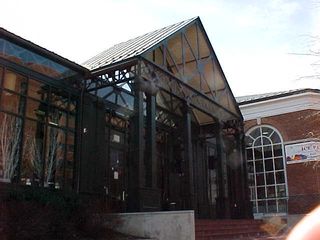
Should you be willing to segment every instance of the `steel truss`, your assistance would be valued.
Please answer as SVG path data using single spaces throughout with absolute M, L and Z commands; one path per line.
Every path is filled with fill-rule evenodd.
M 135 86 L 139 86 L 139 89 L 148 94 L 154 95 L 162 91 L 170 95 L 192 107 L 201 111 L 215 119 L 222 119 L 226 121 L 240 118 L 236 114 L 230 111 L 214 100 L 189 85 L 173 75 L 173 74 L 152 62 L 142 57 L 138 57 L 128 62 L 119 64 L 97 71 L 93 72 L 93 77 L 85 82 L 86 91 L 94 94 L 100 89 L 111 87 L 113 88 L 112 92 L 116 92 L 118 94 L 125 93 L 134 96 L 133 92 Z

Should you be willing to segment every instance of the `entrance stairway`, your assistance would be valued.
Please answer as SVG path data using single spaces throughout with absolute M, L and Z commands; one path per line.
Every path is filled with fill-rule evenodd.
M 277 236 L 276 232 L 272 231 L 272 229 L 265 223 L 261 220 L 256 220 L 242 219 L 240 220 L 195 220 L 195 232 L 196 240 L 234 240 L 238 239 L 245 240 L 268 240 L 275 239 L 280 240 L 285 239 L 285 237 Z

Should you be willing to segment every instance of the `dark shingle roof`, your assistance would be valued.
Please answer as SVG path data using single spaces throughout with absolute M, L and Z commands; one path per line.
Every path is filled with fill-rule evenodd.
M 303 89 L 298 89 L 283 91 L 275 92 L 260 94 L 251 95 L 236 97 L 236 101 L 237 101 L 239 105 L 243 105 L 247 104 L 252 103 L 274 99 L 288 96 L 293 95 L 309 92 L 320 93 L 320 90 L 318 89 L 305 88 Z
M 122 61 L 133 57 L 138 56 L 145 52 L 178 31 L 198 18 L 199 17 L 195 17 L 166 27 L 165 27 L 145 34 L 141 36 L 135 38 L 118 44 L 108 49 L 84 62 L 83 65 L 91 70 L 106 66 L 107 65 Z

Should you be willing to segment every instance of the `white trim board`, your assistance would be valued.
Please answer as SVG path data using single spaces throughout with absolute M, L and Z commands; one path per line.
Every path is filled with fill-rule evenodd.
M 241 105 L 239 106 L 245 121 L 260 118 L 266 117 L 275 116 L 282 114 L 294 112 L 311 109 L 312 110 L 320 110 L 320 94 L 312 92 L 307 92 L 305 93 L 297 94 L 279 98 L 273 99 L 252 103 Z

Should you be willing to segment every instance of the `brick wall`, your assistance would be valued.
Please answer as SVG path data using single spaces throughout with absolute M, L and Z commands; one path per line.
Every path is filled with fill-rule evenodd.
M 287 167 L 288 193 L 289 191 L 288 212 L 290 214 L 301 214 L 310 212 L 310 211 L 320 204 L 320 162 L 309 162 L 307 163 L 302 163 L 288 164 Z
M 300 214 L 307 213 L 315 207 L 320 204 L 320 161 L 318 168 L 314 169 L 314 165 L 318 162 L 309 162 L 307 166 L 306 163 L 296 163 L 287 165 L 287 174 L 289 198 L 288 205 L 288 214 Z M 261 124 L 269 125 L 272 126 L 278 130 L 282 136 L 284 142 L 306 139 L 307 138 L 320 138 L 320 111 L 314 110 L 305 110 L 292 113 L 283 114 L 276 116 L 261 118 Z M 245 132 L 257 125 L 257 119 L 245 121 Z
M 320 137 L 320 111 L 314 110 L 303 110 L 305 111 L 300 111 L 292 113 L 283 114 L 275 116 L 263 118 L 261 120 L 261 124 L 271 125 L 277 129 L 281 134 L 285 142 L 290 141 L 298 140 L 308 138 Z M 245 131 L 246 131 L 253 127 L 257 125 L 257 120 L 250 120 L 245 122 Z

